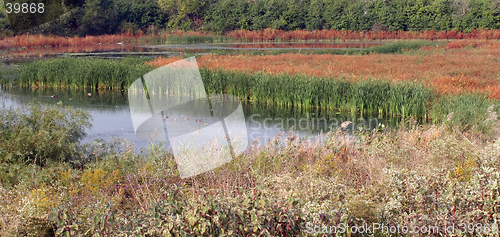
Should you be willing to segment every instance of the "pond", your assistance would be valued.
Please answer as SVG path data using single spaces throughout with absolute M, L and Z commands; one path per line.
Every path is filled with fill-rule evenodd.
M 214 50 L 282 50 L 287 49 L 294 50 L 333 49 L 331 50 L 342 49 L 359 49 L 381 45 L 388 42 L 310 42 L 306 43 L 302 42 L 284 42 L 282 43 L 237 43 L 183 44 L 151 45 L 120 44 L 115 44 L 95 45 L 40 48 L 25 49 L 13 51 L 8 51 L 0 52 L 0 57 L 4 62 L 15 59 L 22 59 L 27 60 L 69 56 L 78 57 L 122 58 L 123 57 L 141 57 L 176 56 L 182 53 L 199 54 L 197 55 L 209 53 Z
M 58 103 L 87 111 L 93 118 L 92 127 L 82 142 L 90 142 L 96 139 L 102 139 L 109 142 L 116 138 L 130 140 L 138 150 L 147 147 L 149 141 L 138 138 L 135 133 L 127 92 L 113 91 L 58 90 L 50 89 L 39 90 L 15 88 L 1 88 L 0 93 L 0 109 L 19 108 L 34 100 L 44 105 L 57 106 Z M 14 69 L 26 62 L 51 57 L 94 57 L 105 58 L 142 57 L 173 56 L 185 52 L 202 54 L 215 50 L 225 49 L 229 50 L 282 49 L 326 49 L 363 48 L 379 45 L 380 43 L 346 42 L 341 43 L 238 43 L 216 44 L 181 44 L 169 45 L 137 46 L 130 44 L 118 44 L 32 49 L 3 52 L 0 70 L 9 72 L 8 77 L 15 77 Z M 241 100 L 241 106 L 244 116 L 248 139 L 263 144 L 278 134 L 292 130 L 302 138 L 314 139 L 320 134 L 335 130 L 344 122 L 349 121 L 353 123 L 346 128 L 349 133 L 360 128 L 369 129 L 375 128 L 381 123 L 390 126 L 395 126 L 398 121 L 366 116 L 362 117 L 355 115 L 335 112 L 310 109 L 296 109 L 271 106 Z M 205 119 L 189 120 L 191 124 Z M 51 95 L 58 95 L 52 99 Z M 168 121 L 172 122 L 172 118 Z
M 42 89 L 1 88 L 0 93 L 0 109 L 20 108 L 35 100 L 45 106 L 59 106 L 56 104 L 68 105 L 88 112 L 92 117 L 92 128 L 87 132 L 87 136 L 83 139 L 83 143 L 90 142 L 96 139 L 102 139 L 109 142 L 115 139 L 126 139 L 134 144 L 137 150 L 147 147 L 149 141 L 140 139 L 135 135 L 128 99 L 127 92 L 113 91 L 102 92 L 81 90 Z M 371 117 L 362 117 L 331 111 L 296 109 L 287 108 L 264 105 L 247 101 L 241 101 L 248 138 L 250 142 L 257 140 L 258 144 L 263 144 L 280 133 L 292 130 L 302 138 L 314 139 L 320 134 L 337 129 L 345 120 L 354 122 L 347 127 L 348 133 L 361 128 L 370 129 L 376 128 L 380 124 L 395 126 L 397 121 Z M 57 95 L 57 98 L 52 98 L 51 95 Z

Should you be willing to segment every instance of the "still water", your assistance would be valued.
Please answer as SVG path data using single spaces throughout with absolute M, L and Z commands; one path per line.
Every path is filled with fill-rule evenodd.
M 305 43 L 301 42 L 283 42 L 281 43 L 223 43 L 201 44 L 177 44 L 155 45 L 117 44 L 94 45 L 40 48 L 35 48 L 10 51 L 0 52 L 0 57 L 3 61 L 16 60 L 27 60 L 60 57 L 88 57 L 111 58 L 134 57 L 156 57 L 160 56 L 164 57 L 180 55 L 184 53 L 188 53 L 198 55 L 210 53 L 214 50 L 223 50 L 227 51 L 236 50 L 242 51 L 247 50 L 282 50 L 286 49 L 293 50 L 303 50 L 326 49 L 334 50 L 341 49 L 358 49 L 377 46 L 387 42 L 309 42 Z
M 21 108 L 30 102 L 36 101 L 45 106 L 68 105 L 88 112 L 92 118 L 92 128 L 87 131 L 87 136 L 81 141 L 84 143 L 99 139 L 110 142 L 115 139 L 125 139 L 133 143 L 138 150 L 146 147 L 151 141 L 138 138 L 135 133 L 127 92 L 111 91 L 104 92 L 80 90 L 45 89 L 41 90 L 10 88 L 0 88 L 0 110 L 11 108 Z M 8 51 L 0 54 L 2 59 L 0 70 L 7 72 L 14 72 L 16 68 L 29 61 L 55 57 L 89 57 L 108 58 L 172 56 L 187 53 L 201 54 L 208 53 L 212 50 L 243 50 L 304 49 L 329 49 L 362 48 L 375 46 L 381 43 L 346 42 L 342 43 L 329 42 L 321 43 L 285 43 L 238 43 L 216 44 L 181 44 L 142 46 L 138 46 L 130 44 L 118 44 L 29 49 L 17 51 Z M 241 101 L 242 108 L 245 120 L 244 122 L 249 142 L 257 141 L 260 145 L 273 138 L 278 134 L 292 130 L 302 138 L 309 139 L 316 139 L 319 134 L 323 134 L 336 129 L 344 122 L 349 121 L 353 123 L 347 127 L 348 133 L 361 128 L 368 129 L 376 128 L 380 123 L 393 127 L 397 122 L 374 117 L 362 117 L 330 111 L 325 111 L 310 109 L 292 109 L 253 103 L 249 101 Z M 195 123 L 208 120 L 206 118 L 193 119 L 185 121 L 181 119 L 175 122 Z M 7 73 L 7 77 L 15 78 L 15 73 Z M 57 99 L 51 96 L 57 94 Z
M 57 106 L 57 102 L 88 112 L 92 117 L 92 128 L 87 131 L 87 135 L 82 141 L 83 143 L 90 142 L 96 139 L 102 139 L 109 142 L 115 139 L 125 139 L 133 143 L 137 151 L 148 146 L 149 141 L 140 139 L 135 134 L 126 92 L 114 91 L 100 92 L 83 90 L 39 89 L 1 88 L 0 93 L 0 110 L 11 108 L 23 108 L 28 102 L 36 101 L 45 106 Z M 362 117 L 331 111 L 297 109 L 285 108 L 254 103 L 247 101 L 241 101 L 249 142 L 256 141 L 261 145 L 281 132 L 295 131 L 301 138 L 310 139 L 315 139 L 319 134 L 323 134 L 336 129 L 345 121 L 354 122 L 347 127 L 348 133 L 361 128 L 370 129 L 376 128 L 380 123 L 390 126 L 395 126 L 397 122 L 375 117 Z M 57 98 L 52 98 L 51 95 L 57 95 Z

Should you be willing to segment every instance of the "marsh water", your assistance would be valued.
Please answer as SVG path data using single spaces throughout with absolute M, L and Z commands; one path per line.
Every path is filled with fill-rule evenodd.
M 135 133 L 126 91 L 108 91 L 104 92 L 83 90 L 56 89 L 28 89 L 4 87 L 0 89 L 0 110 L 11 108 L 20 108 L 35 100 L 45 106 L 53 106 L 68 105 L 88 112 L 92 117 L 92 128 L 87 131 L 87 136 L 81 141 L 85 143 L 100 139 L 111 141 L 115 139 L 125 139 L 133 143 L 138 150 L 146 147 L 151 141 L 139 139 Z M 255 141 L 262 144 L 283 132 L 295 131 L 302 138 L 315 139 L 319 134 L 323 134 L 336 129 L 344 122 L 349 121 L 353 122 L 347 128 L 348 132 L 361 129 L 374 129 L 380 124 L 395 126 L 398 120 L 389 120 L 371 116 L 362 116 L 322 110 L 287 108 L 255 103 L 248 101 L 241 101 L 241 106 L 244 114 L 248 140 L 251 142 Z M 6 56 L 0 66 L 0 70 L 11 70 L 29 61 L 45 58 L 51 55 L 55 57 L 64 56 L 97 57 L 107 58 L 136 57 L 155 57 L 159 55 L 171 56 L 176 55 L 180 52 L 205 53 L 212 49 L 271 49 L 328 48 L 362 48 L 377 45 L 377 43 L 274 43 L 270 44 L 240 43 L 228 44 L 167 45 L 149 46 L 116 45 L 84 47 L 74 47 L 70 49 L 42 49 L 38 52 L 32 50 L 12 52 Z M 15 59 L 14 54 L 27 56 Z M 52 98 L 55 94 L 58 98 Z
M 150 141 L 139 139 L 135 134 L 128 102 L 128 97 L 126 93 L 117 91 L 109 91 L 101 94 L 95 91 L 79 90 L 55 90 L 51 89 L 41 90 L 13 88 L 1 88 L 0 93 L 0 109 L 21 108 L 30 102 L 35 101 L 45 106 L 53 106 L 68 105 L 88 112 L 92 117 L 92 128 L 87 131 L 87 135 L 82 142 L 90 142 L 96 139 L 102 139 L 106 141 L 111 141 L 115 139 L 126 139 L 135 144 L 136 148 L 145 148 Z M 396 125 L 397 121 L 392 121 L 375 117 L 362 117 L 331 111 L 325 111 L 310 109 L 296 109 L 271 106 L 246 101 L 242 101 L 241 105 L 244 113 L 247 133 L 250 142 L 257 140 L 261 145 L 281 132 L 295 131 L 302 138 L 309 138 L 314 139 L 317 135 L 326 133 L 331 130 L 336 130 L 345 120 L 354 122 L 346 128 L 348 132 L 362 128 L 367 129 L 375 128 L 380 124 L 391 126 Z M 57 98 L 52 98 L 51 95 L 57 95 Z
M 156 57 L 160 56 L 164 57 L 180 55 L 184 53 L 199 55 L 209 53 L 214 50 L 232 51 L 236 50 L 240 51 L 251 50 L 303 50 L 326 49 L 336 50 L 341 49 L 359 49 L 381 45 L 388 42 L 287 42 L 278 43 L 221 43 L 199 44 L 178 44 L 156 45 L 141 45 L 137 46 L 133 44 L 115 44 L 97 45 L 77 46 L 42 48 L 26 49 L 11 51 L 0 52 L 0 56 L 5 61 L 15 59 L 28 60 L 59 57 L 89 57 L 110 58 L 135 57 Z

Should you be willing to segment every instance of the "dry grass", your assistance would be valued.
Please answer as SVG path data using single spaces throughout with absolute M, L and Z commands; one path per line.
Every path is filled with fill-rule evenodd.
M 161 217 L 162 213 L 153 208 L 169 194 L 165 190 L 174 185 L 183 191 L 170 207 L 180 212 L 172 228 L 193 228 L 190 218 L 199 218 L 200 223 L 207 220 L 203 210 L 220 205 L 232 205 L 229 197 L 253 197 L 257 189 L 268 201 L 279 203 L 283 200 L 300 200 L 294 212 L 301 213 L 302 220 L 319 224 L 333 224 L 346 219 L 350 224 L 377 223 L 419 226 L 432 222 L 442 227 L 449 222 L 463 223 L 480 219 L 486 223 L 499 221 L 498 216 L 492 215 L 500 203 L 493 200 L 497 191 L 494 186 L 480 184 L 498 181 L 500 165 L 500 149 L 498 137 L 486 139 L 482 134 L 473 131 L 466 133 L 448 129 L 442 125 L 418 126 L 410 123 L 396 131 L 375 131 L 362 133 L 354 140 L 339 129 L 336 133 L 327 134 L 322 141 L 300 141 L 293 133 L 281 134 L 262 147 L 253 144 L 244 155 L 217 169 L 192 178 L 181 180 L 175 170 L 175 164 L 162 153 L 154 149 L 140 160 L 127 150 L 126 154 L 109 154 L 98 163 L 88 164 L 83 171 L 75 170 L 65 171 L 63 166 L 53 169 L 50 183 L 33 186 L 21 184 L 10 190 L 1 189 L 2 205 L 0 225 L 4 236 L 13 235 L 31 230 L 43 230 L 50 210 L 43 200 L 51 197 L 55 203 L 67 203 L 55 211 L 55 219 L 63 222 L 55 222 L 57 228 L 66 228 L 74 233 L 109 231 L 114 234 L 123 233 L 125 226 L 134 227 L 139 233 L 143 222 L 155 221 L 142 214 L 148 213 L 154 216 L 155 210 Z M 110 219 L 100 229 L 94 217 Z M 262 211 L 274 211 L 260 202 L 254 207 Z M 460 200 L 460 206 L 454 208 L 449 200 Z M 213 209 L 210 215 L 215 216 L 220 210 Z M 40 170 L 38 176 L 45 176 L 46 171 Z M 35 191 L 41 194 L 36 198 L 31 196 Z M 473 192 L 463 187 L 474 186 Z M 488 199 L 488 204 L 475 201 Z M 74 229 L 74 223 L 79 225 L 79 231 Z M 434 189 L 444 184 L 445 189 Z M 448 189 L 454 190 L 454 194 L 448 193 Z M 200 215 L 191 216 L 200 210 Z M 246 208 L 240 203 L 238 208 Z M 240 214 L 236 208 L 233 213 Z

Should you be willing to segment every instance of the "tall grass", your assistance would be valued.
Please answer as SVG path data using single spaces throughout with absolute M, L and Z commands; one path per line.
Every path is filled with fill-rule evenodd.
M 4 172 L 0 172 L 0 219 L 2 236 L 52 236 L 56 233 L 63 236 L 124 236 L 133 234 L 139 236 L 220 236 L 229 232 L 239 236 L 306 236 L 311 223 L 321 229 L 334 223 L 355 226 L 378 224 L 391 227 L 406 226 L 410 229 L 431 225 L 443 230 L 451 225 L 465 226 L 481 219 L 490 229 L 481 236 L 495 236 L 500 218 L 497 214 L 499 209 L 500 149 L 498 135 L 487 142 L 482 141 L 483 134 L 476 132 L 462 133 L 457 130 L 448 130 L 442 125 L 415 126 L 411 123 L 395 130 L 383 131 L 379 130 L 358 132 L 355 139 L 348 139 L 340 128 L 312 142 L 299 139 L 292 133 L 278 135 L 263 146 L 251 145 L 245 153 L 217 169 L 188 179 L 180 179 L 174 159 L 158 145 L 138 154 L 126 142 L 111 144 L 97 142 L 81 147 L 83 160 L 78 157 L 73 168 L 67 163 L 48 163 L 44 168 L 32 163 L 21 165 L 7 164 L 0 167 Z M 391 236 L 390 232 L 378 230 L 373 236 Z M 458 236 L 463 233 L 456 229 L 446 235 Z M 8 140 L 15 144 L 15 137 Z
M 431 90 L 417 84 L 404 83 L 394 84 L 378 80 L 355 82 L 349 82 L 339 78 L 320 78 L 302 75 L 279 74 L 275 75 L 260 73 L 253 74 L 201 68 L 200 72 L 204 82 L 205 88 L 209 94 L 218 94 L 225 93 L 234 95 L 241 98 L 268 104 L 289 107 L 308 108 L 337 109 L 354 113 L 379 113 L 379 115 L 427 117 L 428 113 L 427 103 L 433 96 Z M 87 59 L 65 58 L 52 60 L 36 61 L 28 64 L 20 69 L 18 73 L 18 83 L 22 86 L 51 87 L 94 88 L 119 89 L 126 89 L 133 82 L 153 68 L 140 63 L 145 61 L 138 59 L 129 59 L 118 61 L 99 59 Z M 157 91 L 161 88 L 152 88 Z
M 200 71 L 207 94 L 232 94 L 242 99 L 254 101 L 262 104 L 301 109 L 315 108 L 348 112 L 355 114 L 377 114 L 381 117 L 416 117 L 426 120 L 431 119 L 435 122 L 446 121 L 448 113 L 455 112 L 455 122 L 462 126 L 473 126 L 482 127 L 483 121 L 488 119 L 478 114 L 484 114 L 492 104 L 497 104 L 492 108 L 500 114 L 499 100 L 487 99 L 484 95 L 470 94 L 459 96 L 437 94 L 430 88 L 417 83 L 405 82 L 393 83 L 381 80 L 368 80 L 354 81 L 341 78 L 319 77 L 296 74 L 271 74 L 262 72 L 250 73 L 213 69 L 202 67 Z M 52 60 L 36 61 L 19 68 L 16 83 L 22 86 L 37 87 L 96 88 L 103 89 L 126 90 L 128 86 L 143 75 L 154 69 L 150 64 L 144 64 L 145 59 L 127 59 L 118 61 L 99 59 L 87 59 L 64 58 Z M 169 88 L 151 88 L 151 93 L 158 94 L 168 94 Z
M 201 73 L 206 88 L 209 94 L 215 94 L 226 93 L 238 96 L 238 97 L 272 105 L 289 106 L 305 108 L 337 109 L 343 111 L 349 111 L 353 113 L 379 113 L 380 115 L 424 117 L 428 116 L 428 103 L 433 97 L 432 91 L 422 85 L 406 83 L 392 84 L 388 82 L 375 80 L 356 82 L 349 82 L 340 78 L 319 78 L 301 75 L 295 75 L 283 74 L 273 75 L 262 73 L 253 74 L 218 70 L 211 70 L 202 68 Z
M 17 83 L 22 86 L 27 87 L 60 87 L 102 89 L 125 89 L 133 82 L 149 71 L 154 69 L 144 65 L 145 59 L 130 58 L 118 61 L 102 59 L 60 58 L 62 59 L 40 60 L 29 63 L 22 67 L 18 70 Z
M 441 97 L 435 100 L 432 105 L 433 121 L 438 122 L 443 121 L 451 126 L 456 126 L 464 129 L 468 129 L 475 125 L 478 130 L 489 131 L 493 124 L 491 123 L 500 113 L 500 99 L 495 100 L 487 99 L 483 96 L 469 93 L 468 94 Z

